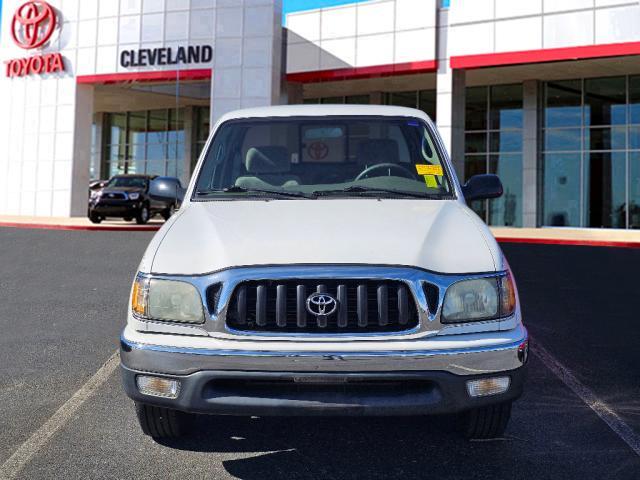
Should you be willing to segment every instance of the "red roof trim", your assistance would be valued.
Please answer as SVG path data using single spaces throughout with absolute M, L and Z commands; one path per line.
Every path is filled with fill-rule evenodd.
M 110 74 L 105 74 L 77 76 L 77 84 L 108 84 L 130 82 L 154 82 L 198 80 L 206 80 L 212 77 L 212 69 L 195 69 L 193 70 L 152 71 L 148 72 L 130 72 Z
M 436 60 L 422 61 L 397 64 L 381 65 L 366 67 L 358 67 L 338 69 L 293 73 L 287 74 L 287 80 L 291 82 L 306 83 L 313 83 L 327 81 L 367 78 L 419 73 L 431 73 L 437 70 L 438 64 Z
M 459 56 L 451 57 L 450 64 L 452 69 L 470 69 L 494 66 L 539 63 L 597 58 L 636 55 L 640 54 L 640 42 L 629 42 L 623 43 L 546 49 L 512 52 Z

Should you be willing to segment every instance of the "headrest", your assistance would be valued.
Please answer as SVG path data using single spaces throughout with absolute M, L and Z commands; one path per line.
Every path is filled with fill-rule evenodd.
M 290 159 L 288 149 L 282 146 L 261 146 L 250 148 L 247 152 L 245 162 L 245 166 L 248 173 L 258 174 L 275 173 L 284 173 L 290 171 Z
M 372 165 L 384 163 L 399 163 L 399 149 L 398 144 L 395 140 L 389 139 L 372 139 L 362 141 L 359 143 L 357 151 L 357 161 L 361 164 Z

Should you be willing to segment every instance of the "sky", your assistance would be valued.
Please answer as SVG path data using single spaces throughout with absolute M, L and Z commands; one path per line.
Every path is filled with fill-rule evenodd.
M 339 5 L 356 3 L 360 1 L 366 1 L 364 0 L 283 0 L 283 9 L 285 14 L 290 12 L 306 10 Z

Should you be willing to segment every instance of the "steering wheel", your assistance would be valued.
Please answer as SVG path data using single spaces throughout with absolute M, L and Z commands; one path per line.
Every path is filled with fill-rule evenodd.
M 390 170 L 395 170 L 402 174 L 401 176 L 414 180 L 415 176 L 411 171 L 404 167 L 398 164 L 392 163 L 381 163 L 368 167 L 357 176 L 354 181 L 358 181 L 368 177 L 371 173 L 376 171 L 385 169 Z

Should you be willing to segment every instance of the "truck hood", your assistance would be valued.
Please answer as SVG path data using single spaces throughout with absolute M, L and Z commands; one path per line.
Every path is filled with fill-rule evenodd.
M 301 264 L 363 264 L 412 266 L 443 273 L 490 272 L 503 269 L 500 249 L 489 230 L 476 215 L 459 201 L 348 199 L 323 200 L 219 201 L 188 204 L 160 230 L 151 243 L 141 265 L 141 271 L 166 274 L 197 275 L 239 266 Z

